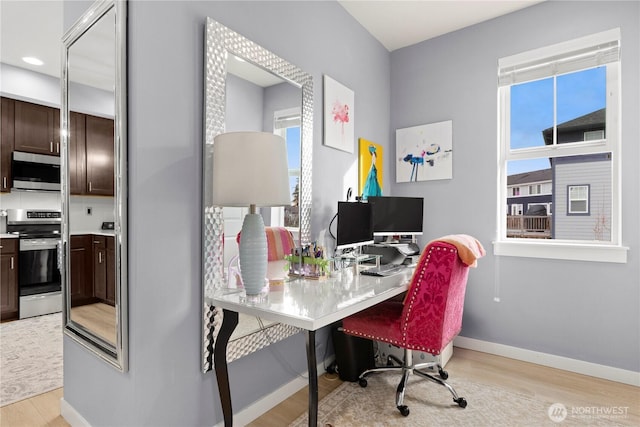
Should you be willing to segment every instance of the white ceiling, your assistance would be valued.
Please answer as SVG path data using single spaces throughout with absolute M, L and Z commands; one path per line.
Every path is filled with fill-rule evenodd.
M 524 8 L 543 0 L 436 0 L 416 0 L 412 1 L 396 0 L 341 0 L 340 4 L 377 39 L 390 51 L 404 47 Z M 61 41 L 62 35 L 62 2 L 58 0 L 0 0 L 0 61 L 9 64 L 58 77 L 60 73 Z M 40 67 L 27 64 L 22 61 L 22 56 L 36 56 L 46 63 Z
M 472 25 L 531 6 L 545 0 L 415 0 L 411 1 L 403 0 L 339 0 L 340 4 L 388 50 L 392 51 Z

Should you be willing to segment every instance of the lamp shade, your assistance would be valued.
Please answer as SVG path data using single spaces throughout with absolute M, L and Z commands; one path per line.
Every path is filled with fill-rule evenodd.
M 286 143 L 283 138 L 272 133 L 260 132 L 231 132 L 215 136 L 212 152 L 212 159 L 213 163 L 212 172 L 213 185 L 212 204 L 218 206 L 245 207 L 250 205 L 261 206 L 284 206 L 291 203 L 289 184 Z

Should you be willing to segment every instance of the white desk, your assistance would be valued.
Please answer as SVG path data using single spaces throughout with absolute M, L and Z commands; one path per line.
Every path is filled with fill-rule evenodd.
M 212 299 L 212 305 L 222 308 L 224 314 L 222 326 L 214 344 L 214 363 L 224 418 L 225 426 L 232 426 L 233 414 L 230 395 L 226 357 L 226 349 L 229 338 L 238 323 L 238 312 L 298 327 L 306 331 L 306 339 L 309 379 L 309 426 L 317 426 L 318 390 L 315 345 L 315 331 L 362 310 L 400 294 L 407 290 L 414 269 L 408 268 L 400 273 L 386 277 L 376 277 L 354 274 L 352 269 L 344 270 L 323 281 L 309 280 L 297 280 L 285 283 L 282 290 L 270 292 L 266 300 L 255 303 L 246 302 L 242 293 L 234 289 L 219 289 Z

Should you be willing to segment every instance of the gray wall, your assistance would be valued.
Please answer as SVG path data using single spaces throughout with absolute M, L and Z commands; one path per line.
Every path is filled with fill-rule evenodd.
M 392 193 L 398 195 L 421 195 L 426 198 L 425 215 L 426 234 L 422 242 L 448 233 L 469 233 L 480 239 L 489 253 L 470 274 L 462 335 L 468 337 L 640 372 L 640 261 L 637 249 L 640 245 L 638 172 L 639 150 L 639 40 L 640 2 L 561 2 L 551 1 L 391 53 L 391 140 L 395 129 L 452 119 L 453 123 L 453 180 L 391 185 Z M 609 29 L 620 26 L 622 37 L 622 212 L 623 244 L 630 247 L 628 264 L 613 264 L 492 256 L 492 244 L 495 234 L 497 175 L 496 169 L 497 149 L 497 64 L 498 58 Z M 388 163 L 390 174 L 396 174 Z M 501 302 L 493 302 L 496 295 Z
M 129 295 L 130 371 L 121 375 L 65 337 L 64 346 L 64 399 L 93 425 L 166 426 L 213 425 L 222 419 L 214 373 L 201 374 L 201 186 L 204 29 L 205 17 L 210 16 L 312 74 L 314 81 L 314 232 L 327 226 L 336 208 L 336 201 L 343 198 L 343 175 L 356 161 L 357 156 L 322 146 L 322 73 L 326 73 L 353 89 L 356 95 L 355 135 L 386 143 L 389 134 L 390 68 L 388 52 L 334 2 L 238 2 L 134 1 L 129 4 Z M 231 388 L 236 412 L 307 370 L 304 336 L 298 335 L 230 364 Z M 77 19 L 86 5 L 70 1 L 65 3 L 65 30 Z M 326 355 L 326 333 L 317 334 L 317 353 L 320 358 Z
M 356 103 L 355 134 L 385 145 L 392 154 L 395 128 L 452 119 L 454 126 L 454 180 L 395 185 L 389 156 L 384 186 L 387 194 L 426 196 L 427 238 L 455 231 L 476 235 L 490 251 L 494 234 L 496 186 L 496 58 L 616 26 L 622 27 L 623 45 L 623 211 L 624 243 L 632 248 L 627 265 L 486 257 L 470 276 L 463 335 L 470 337 L 639 371 L 639 261 L 636 249 L 640 243 L 637 216 L 639 207 L 638 174 L 638 89 L 638 3 L 550 2 L 390 54 L 334 2 L 134 2 L 130 4 L 129 80 L 130 280 L 130 372 L 122 375 L 64 338 L 65 399 L 93 425 L 211 425 L 221 420 L 214 374 L 200 374 L 200 233 L 204 18 L 209 15 L 311 73 L 314 78 L 314 232 L 327 226 L 345 185 L 357 187 L 356 181 L 343 178 L 356 162 L 356 156 L 322 146 L 322 73 L 326 73 L 354 90 Z M 305 369 L 304 339 L 299 335 L 229 365 L 236 411 L 251 403 Z M 76 2 L 68 2 L 65 9 L 65 24 L 68 28 L 82 10 Z M 324 355 L 326 334 L 319 334 L 318 355 Z M 497 292 L 502 302 L 492 302 Z

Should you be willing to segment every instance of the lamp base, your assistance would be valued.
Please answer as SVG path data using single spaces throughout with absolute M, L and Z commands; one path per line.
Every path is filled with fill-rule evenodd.
M 240 302 L 243 304 L 248 304 L 252 305 L 264 303 L 269 300 L 269 290 L 270 289 L 266 288 L 258 294 L 252 294 L 242 293 L 239 297 Z
M 244 288 L 247 295 L 259 295 L 265 287 L 266 283 L 267 264 L 268 260 L 267 243 L 263 220 L 261 215 L 256 213 L 250 213 L 245 216 L 242 227 L 239 248 L 239 254 L 240 272 L 242 279 Z

